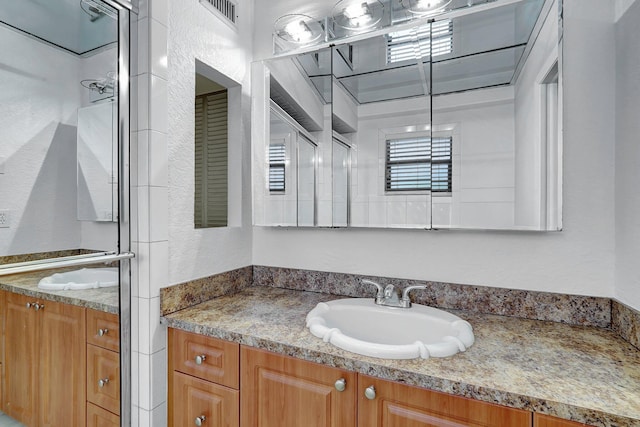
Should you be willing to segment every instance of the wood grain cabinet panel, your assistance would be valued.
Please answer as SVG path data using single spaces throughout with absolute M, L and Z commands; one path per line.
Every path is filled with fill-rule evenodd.
M 85 390 L 84 379 L 86 362 L 85 343 L 85 309 L 55 302 L 39 300 L 35 298 L 7 292 L 5 296 L 4 325 L 5 340 L 12 345 L 5 347 L 4 362 L 4 389 L 3 400 L 4 411 L 13 418 L 28 426 L 55 427 L 59 426 L 72 427 L 83 427 L 85 423 Z
M 86 419 L 85 407 L 86 397 L 85 386 L 86 364 L 85 323 L 85 309 L 81 307 L 49 301 L 40 302 L 40 309 L 34 313 L 41 323 L 39 327 L 39 369 L 38 379 L 40 427 L 84 427 Z
M 86 315 L 87 322 L 86 325 L 86 339 L 87 343 L 108 349 L 117 352 L 119 351 L 120 340 L 119 319 L 118 315 L 89 309 Z
M 102 408 L 90 403 L 87 403 L 87 420 L 86 427 L 120 427 L 120 417 Z
M 534 427 L 590 427 L 586 424 L 565 420 L 547 415 L 539 414 L 535 413 L 534 416 Z
M 38 413 L 37 398 L 38 388 L 38 372 L 37 367 L 39 358 L 38 337 L 38 317 L 32 308 L 27 308 L 27 304 L 34 302 L 34 298 L 12 293 L 7 293 L 3 318 L 5 325 L 5 341 L 12 344 L 5 348 L 4 380 L 3 407 L 6 414 L 26 425 L 35 425 Z
M 120 415 L 120 365 L 119 354 L 93 345 L 87 345 L 87 374 L 86 379 L 87 401 L 97 405 L 115 414 Z
M 241 427 L 356 427 L 356 374 L 351 372 L 247 347 L 241 346 Z M 344 391 L 338 391 L 335 386 L 336 381 L 344 378 L 346 386 Z
M 169 371 L 177 371 L 236 389 L 239 387 L 239 344 L 169 328 Z
M 358 427 L 531 427 L 531 412 L 502 406 L 410 386 L 363 375 L 359 375 L 358 382 Z M 367 387 L 372 387 L 375 391 L 375 398 L 369 399 L 363 394 Z
M 200 418 L 201 426 L 224 427 L 239 427 L 239 408 L 240 402 L 239 391 L 174 371 L 172 375 L 172 402 L 171 419 L 169 425 L 173 427 L 183 427 L 196 425 L 196 418 Z

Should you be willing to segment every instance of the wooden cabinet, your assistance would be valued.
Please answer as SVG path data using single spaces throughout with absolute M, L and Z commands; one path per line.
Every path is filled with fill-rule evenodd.
M 87 406 L 87 427 L 120 427 L 120 417 L 98 406 L 88 403 Z
M 174 329 L 169 329 L 169 400 L 168 420 L 169 427 L 181 427 L 199 424 L 212 427 L 238 427 L 240 415 L 239 370 L 239 345 L 225 341 Z
M 12 344 L 5 348 L 3 408 L 7 414 L 28 426 L 51 426 L 80 427 L 85 425 L 85 391 L 84 378 L 86 371 L 85 326 L 85 308 L 47 301 L 12 293 L 6 293 L 5 298 L 4 320 L 5 324 L 5 341 Z
M 533 426 L 536 427 L 590 427 L 586 424 L 580 423 L 566 420 L 546 415 L 536 413 L 534 416 L 534 421 Z
M 115 352 L 119 352 L 120 340 L 119 320 L 117 315 L 109 313 L 92 310 L 87 310 L 86 318 L 87 322 L 86 330 L 87 334 L 87 343 L 110 350 Z
M 359 427 L 506 427 L 531 427 L 531 412 L 488 403 L 466 398 L 414 387 L 363 375 L 359 375 L 358 382 L 358 423 Z M 363 393 L 369 388 L 368 397 Z
M 356 427 L 356 382 L 357 374 L 350 372 L 264 351 L 241 346 L 241 391 L 241 427 L 266 427 Z M 336 387 L 337 380 L 344 382 L 344 390 L 339 392 Z
M 86 321 L 86 346 L 87 362 L 86 377 L 87 403 L 87 426 L 109 426 L 111 422 L 119 426 L 119 421 L 120 407 L 120 366 L 119 343 L 119 320 L 117 315 L 93 310 L 87 310 Z

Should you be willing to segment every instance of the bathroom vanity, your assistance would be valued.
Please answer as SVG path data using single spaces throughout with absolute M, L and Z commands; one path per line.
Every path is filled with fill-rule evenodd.
M 2 366 L 0 410 L 26 426 L 67 426 L 71 427 L 98 426 L 119 426 L 120 394 L 118 295 L 118 287 L 75 291 L 42 291 L 37 288 L 38 281 L 52 272 L 40 271 L 0 277 L 0 308 L 3 334 L 0 357 Z
M 379 427 L 396 426 L 533 426 L 537 427 L 610 426 L 640 426 L 640 355 L 637 349 L 607 330 L 518 318 L 455 312 L 474 326 L 476 343 L 465 352 L 446 358 L 399 360 L 377 359 L 343 351 L 313 336 L 305 327 L 305 315 L 319 302 L 337 299 L 335 295 L 253 286 L 232 295 L 223 296 L 165 316 L 162 321 L 169 326 L 169 425 L 280 426 L 298 425 Z M 206 423 L 211 419 L 226 420 L 226 424 Z

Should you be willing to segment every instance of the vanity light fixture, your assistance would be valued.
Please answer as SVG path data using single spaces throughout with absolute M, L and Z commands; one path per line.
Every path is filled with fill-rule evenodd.
M 369 29 L 377 25 L 381 20 L 383 16 L 384 6 L 379 0 L 341 0 L 337 2 L 332 11 L 332 18 L 336 25 L 344 29 L 352 31 L 359 31 Z
M 301 14 L 287 14 L 277 19 L 274 24 L 274 33 L 276 37 L 287 42 L 301 45 L 317 41 L 323 34 L 323 29 L 319 22 L 309 16 Z
M 413 14 L 422 16 L 439 14 L 444 11 L 446 7 L 450 4 L 452 0 L 400 0 L 400 4 L 406 9 Z

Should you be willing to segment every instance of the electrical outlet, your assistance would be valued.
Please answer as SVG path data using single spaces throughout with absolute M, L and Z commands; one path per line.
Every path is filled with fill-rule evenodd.
M 10 216 L 10 211 L 6 210 L 0 210 L 0 228 L 9 228 L 11 220 L 10 222 L 11 217 Z

